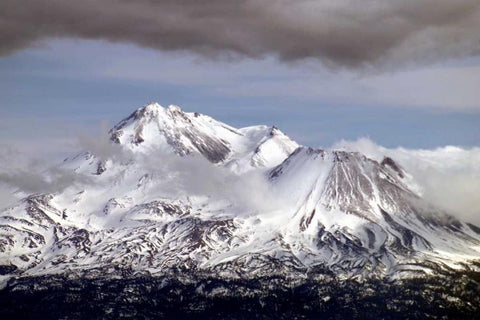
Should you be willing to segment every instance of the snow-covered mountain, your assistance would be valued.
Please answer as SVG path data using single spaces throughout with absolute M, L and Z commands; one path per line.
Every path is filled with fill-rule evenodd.
M 248 278 L 267 274 L 290 275 L 325 270 L 341 277 L 380 278 L 397 278 L 419 276 L 443 270 L 474 268 L 480 257 L 480 228 L 458 220 L 425 200 L 416 192 L 415 178 L 388 156 L 379 162 L 358 153 L 335 150 L 321 150 L 300 146 L 275 127 L 257 126 L 237 129 L 198 113 L 186 113 L 176 106 L 165 108 L 154 102 L 137 110 L 110 130 L 104 152 L 86 151 L 64 161 L 55 171 L 73 177 L 68 187 L 53 193 L 29 195 L 16 206 L 0 212 L 0 268 L 3 278 L 57 274 L 97 275 L 142 274 L 161 275 L 170 270 L 183 269 L 228 278 Z
M 166 148 L 181 156 L 197 152 L 213 163 L 219 163 L 235 169 L 240 168 L 244 170 L 250 167 L 271 167 L 279 164 L 298 147 L 298 144 L 285 135 L 276 127 L 258 126 L 237 129 L 198 113 L 185 113 L 177 106 L 172 105 L 167 108 L 163 108 L 158 103 L 153 103 L 137 110 L 114 127 L 111 131 L 111 140 L 124 146 L 133 151 L 146 153 L 153 148 Z

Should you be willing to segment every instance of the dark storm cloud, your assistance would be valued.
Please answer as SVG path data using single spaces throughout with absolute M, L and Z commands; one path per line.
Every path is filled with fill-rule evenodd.
M 211 57 L 236 55 L 254 57 L 273 54 L 286 61 L 292 61 L 308 58 L 317 58 L 328 64 L 348 67 L 434 61 L 440 59 L 473 55 L 480 52 L 480 2 L 476 0 L 439 0 L 369 1 L 339 0 L 335 1 L 279 0 L 199 0 L 195 1 L 177 0 L 156 1 L 152 0 L 93 0 L 75 1 L 53 0 L 2 0 L 0 6 L 0 24 L 1 54 L 5 55 L 30 46 L 40 39 L 52 37 L 73 37 L 131 43 L 160 50 L 187 50 Z

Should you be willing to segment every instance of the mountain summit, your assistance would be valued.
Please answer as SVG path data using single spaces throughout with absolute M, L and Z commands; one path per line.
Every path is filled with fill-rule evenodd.
M 276 127 L 258 126 L 237 129 L 204 115 L 197 113 L 187 113 L 182 111 L 180 107 L 171 105 L 165 109 L 157 103 L 151 103 L 135 111 L 128 117 L 121 121 L 110 131 L 111 140 L 133 150 L 146 150 L 154 148 L 167 148 L 179 155 L 183 156 L 193 153 L 199 153 L 213 163 L 227 162 L 231 164 L 241 161 L 247 161 L 252 167 L 265 166 L 270 167 L 278 164 L 287 156 L 297 148 L 298 144 L 286 136 Z
M 72 184 L 56 192 L 30 195 L 15 206 L 0 213 L 0 269 L 5 279 L 57 274 L 111 277 L 128 274 L 159 275 L 185 270 L 227 279 L 247 278 L 268 275 L 334 274 L 339 277 L 380 278 L 411 278 L 451 270 L 466 270 L 474 267 L 473 261 L 480 259 L 480 229 L 461 221 L 422 199 L 412 186 L 415 179 L 390 157 L 378 162 L 359 153 L 316 149 L 300 146 L 274 126 L 255 126 L 237 129 L 202 114 L 184 112 L 177 106 L 162 107 L 156 102 L 138 109 L 111 129 L 108 143 L 116 147 L 123 157 L 102 156 L 86 151 L 65 161 L 58 169 L 74 177 Z

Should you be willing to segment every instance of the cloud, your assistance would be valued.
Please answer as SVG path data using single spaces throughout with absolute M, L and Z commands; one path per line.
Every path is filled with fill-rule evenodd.
M 142 175 L 148 173 L 154 185 L 148 187 L 153 197 L 170 195 L 174 198 L 189 196 L 209 197 L 213 201 L 228 201 L 239 212 L 252 213 L 256 211 L 269 211 L 281 208 L 285 205 L 272 194 L 264 175 L 260 172 L 254 172 L 238 175 L 223 167 L 214 165 L 199 155 L 180 157 L 170 151 L 153 149 L 147 153 L 133 152 L 111 143 L 108 137 L 106 124 L 102 124 L 99 132 L 81 135 L 77 144 L 79 149 L 88 150 L 100 160 L 112 160 L 115 167 L 126 163 L 135 164 L 135 168 L 129 171 Z M 385 155 L 391 157 L 412 175 L 420 193 L 428 201 L 464 220 L 480 225 L 480 147 L 468 148 L 449 146 L 428 150 L 424 149 L 386 148 L 378 145 L 368 139 L 360 139 L 356 141 L 340 141 L 332 147 L 337 148 L 358 151 L 373 159 L 381 161 Z M 60 192 L 72 185 L 88 185 L 101 188 L 95 175 L 76 173 L 70 169 L 62 168 L 40 153 L 40 146 L 29 153 L 5 144 L 0 146 L 0 208 L 10 205 L 20 198 L 33 193 L 51 193 Z M 52 146 L 43 152 L 51 154 Z M 58 148 L 66 145 L 61 143 Z
M 382 160 L 384 156 L 389 156 L 402 166 L 408 173 L 412 175 L 422 195 L 426 200 L 464 220 L 480 225 L 480 148 L 476 147 L 468 149 L 451 146 L 442 147 L 430 150 L 420 149 L 415 150 L 402 148 L 389 149 L 378 145 L 368 139 L 363 138 L 356 141 L 340 141 L 332 147 L 362 152 L 367 156 L 378 161 Z
M 78 150 L 85 150 L 102 160 L 107 160 L 109 159 L 121 162 L 122 161 L 126 161 L 133 156 L 128 149 L 122 147 L 118 144 L 112 143 L 109 132 L 110 130 L 109 124 L 105 121 L 102 121 L 99 126 L 99 130 L 88 133 L 84 132 L 78 135 L 76 143 L 78 147 Z
M 56 168 L 50 168 L 44 171 L 37 171 L 36 168 L 29 168 L 29 170 L 18 170 L 6 173 L 0 173 L 0 183 L 2 183 L 15 188 L 15 192 L 19 192 L 27 194 L 42 193 L 52 193 L 59 192 L 68 187 L 76 183 L 80 183 L 93 182 L 89 177 L 76 173 L 71 170 L 64 170 Z
M 53 193 L 60 192 L 72 185 L 82 183 L 94 183 L 91 177 L 77 173 L 69 169 L 65 169 L 60 167 L 56 157 L 52 158 L 48 158 L 54 148 L 51 143 L 36 141 L 36 148 L 32 150 L 23 150 L 8 144 L 0 144 L 0 209 L 13 205 L 18 200 L 31 194 L 42 193 Z M 62 143 L 56 145 L 56 149 L 65 147 L 63 140 Z M 42 144 L 44 148 L 43 153 L 40 151 Z M 61 153 L 57 149 L 56 152 Z
M 201 196 L 211 198 L 213 203 L 217 201 L 222 202 L 226 201 L 239 213 L 250 213 L 274 210 L 281 208 L 284 203 L 274 195 L 266 177 L 263 172 L 254 171 L 238 174 L 222 166 L 216 166 L 200 155 L 193 154 L 187 157 L 179 157 L 175 154 L 167 153 L 162 149 L 135 160 L 142 169 L 155 176 L 165 193 L 176 192 L 176 197 L 183 196 Z M 153 189 L 158 192 L 158 185 Z M 162 159 L 160 165 L 158 159 Z
M 259 211 L 278 209 L 283 203 L 275 198 L 270 189 L 265 175 L 261 172 L 250 172 L 239 175 L 224 167 L 215 165 L 199 154 L 191 154 L 185 157 L 181 157 L 173 152 L 171 148 L 163 146 L 149 148 L 148 152 L 134 151 L 111 142 L 107 123 L 102 122 L 98 130 L 79 135 L 77 142 L 79 150 L 84 150 L 96 157 L 96 161 L 110 161 L 110 167 L 120 168 L 119 173 L 111 178 L 116 181 L 120 175 L 126 184 L 129 180 L 128 174 L 133 174 L 138 180 L 138 175 L 147 174 L 150 185 L 144 192 L 151 193 L 152 198 L 159 197 L 181 198 L 195 196 L 210 198 L 212 202 L 218 201 L 227 203 L 235 208 L 239 212 L 251 213 Z M 74 172 L 52 166 L 47 170 L 43 170 L 40 175 L 34 174 L 30 176 L 22 170 L 17 170 L 13 177 L 3 177 L 0 173 L 0 181 L 17 187 L 25 192 L 60 192 L 71 184 L 85 184 L 102 188 L 102 183 L 106 183 L 103 188 L 115 188 L 115 183 L 108 179 L 99 182 L 92 176 Z M 128 167 L 128 173 L 122 169 Z M 49 182 L 45 184 L 45 176 Z M 126 191 L 120 188 L 120 193 Z
M 239 55 L 257 58 L 271 54 L 285 61 L 293 61 L 311 58 L 318 59 L 329 65 L 349 67 L 407 64 L 418 62 L 428 62 L 449 58 L 476 55 L 480 53 L 480 3 L 476 0 L 445 0 L 367 1 L 341 0 L 337 1 L 285 0 L 222 0 L 200 1 L 169 0 L 157 1 L 94 0 L 78 1 L 46 0 L 24 0 L 21 5 L 16 1 L 6 0 L 0 4 L 0 53 L 7 54 L 34 45 L 43 38 L 68 37 L 88 39 L 101 39 L 113 42 L 126 42 L 161 50 L 185 50 L 211 57 Z

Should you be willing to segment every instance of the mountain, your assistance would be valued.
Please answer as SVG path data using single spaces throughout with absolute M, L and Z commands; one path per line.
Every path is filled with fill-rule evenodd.
M 0 213 L 0 271 L 4 286 L 35 277 L 62 276 L 98 279 L 125 277 L 163 277 L 168 274 L 210 277 L 231 281 L 244 281 L 275 276 L 284 279 L 310 279 L 311 275 L 365 281 L 373 279 L 395 280 L 422 278 L 438 274 L 478 271 L 480 258 L 480 228 L 459 220 L 424 200 L 415 190 L 415 179 L 390 157 L 378 162 L 359 153 L 334 150 L 313 149 L 299 145 L 275 127 L 255 126 L 237 129 L 204 115 L 184 112 L 177 106 L 163 107 L 154 102 L 137 110 L 112 128 L 101 152 L 85 151 L 65 160 L 54 172 L 44 172 L 48 179 L 59 176 L 71 179 L 67 187 L 52 193 L 33 194 Z M 222 292 L 230 292 L 227 285 Z

